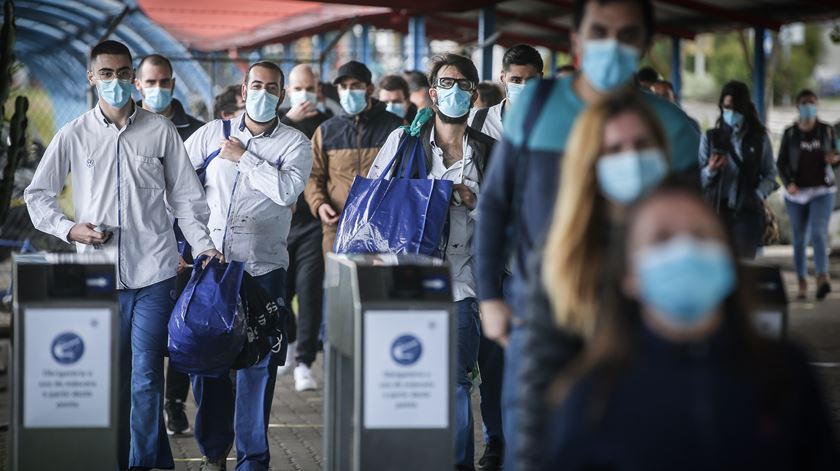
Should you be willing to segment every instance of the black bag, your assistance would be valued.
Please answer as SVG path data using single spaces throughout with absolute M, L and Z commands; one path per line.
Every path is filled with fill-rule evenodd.
M 252 276 L 245 271 L 240 289 L 240 308 L 244 311 L 247 328 L 247 337 L 245 345 L 233 364 L 233 369 L 243 369 L 254 365 L 261 361 L 270 351 L 280 358 L 279 366 L 284 364 L 288 347 L 287 323 L 292 315 L 283 298 L 273 300 L 257 282 Z

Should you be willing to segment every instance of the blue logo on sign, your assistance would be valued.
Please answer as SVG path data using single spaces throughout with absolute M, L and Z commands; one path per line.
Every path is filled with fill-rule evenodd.
M 53 358 L 59 363 L 69 365 L 77 362 L 82 356 L 84 352 L 84 343 L 81 337 L 74 333 L 70 332 L 66 332 L 57 336 L 52 342 L 51 351 Z
M 398 337 L 392 344 L 391 349 L 391 355 L 394 361 L 401 365 L 410 365 L 416 363 L 419 359 L 422 353 L 422 344 L 418 338 L 409 334 Z

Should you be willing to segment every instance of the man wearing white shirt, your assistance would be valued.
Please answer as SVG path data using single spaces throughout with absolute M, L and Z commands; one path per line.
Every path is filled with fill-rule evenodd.
M 205 189 L 210 210 L 210 235 L 228 260 L 244 262 L 246 270 L 278 304 L 285 304 L 285 281 L 289 260 L 287 241 L 293 207 L 304 188 L 312 166 L 311 144 L 304 134 L 279 122 L 277 109 L 283 98 L 284 77 L 280 68 L 272 62 L 258 62 L 250 67 L 242 87 L 246 112 L 229 122 L 230 136 L 224 139 L 225 120 L 215 120 L 205 125 L 187 140 L 186 146 L 193 167 L 206 169 Z M 203 470 L 224 470 L 227 455 L 235 438 L 238 470 L 267 470 L 270 461 L 267 431 L 279 355 L 272 352 L 254 366 L 236 372 L 236 397 L 228 375 L 219 378 L 193 377 L 193 388 L 198 409 L 195 424 L 195 437 L 204 456 Z M 205 165 L 205 158 L 219 148 L 218 156 Z
M 505 90 L 506 98 L 498 104 L 486 109 L 472 109 L 469 120 L 470 126 L 497 140 L 501 139 L 503 127 L 503 118 L 506 111 L 516 103 L 516 99 L 524 88 L 527 81 L 533 78 L 542 78 L 544 64 L 541 56 L 537 50 L 531 46 L 524 44 L 519 44 L 508 49 L 503 56 L 502 70 L 500 80 Z
M 199 181 L 190 165 L 176 128 L 169 119 L 138 107 L 131 100 L 131 86 L 134 76 L 130 53 L 126 46 L 116 41 L 105 41 L 92 48 L 88 78 L 90 86 L 96 86 L 99 98 L 95 107 L 59 130 L 48 147 L 24 196 L 32 221 L 36 228 L 73 243 L 81 253 L 100 251 L 114 257 L 120 309 L 121 373 L 120 398 L 120 469 L 172 468 L 174 464 L 163 422 L 163 358 L 167 348 L 167 326 L 174 303 L 175 277 L 179 259 L 175 237 L 166 207 L 168 203 L 195 255 L 222 256 L 215 249 L 207 228 L 209 212 Z M 75 222 L 64 215 L 56 201 L 68 174 L 72 175 Z

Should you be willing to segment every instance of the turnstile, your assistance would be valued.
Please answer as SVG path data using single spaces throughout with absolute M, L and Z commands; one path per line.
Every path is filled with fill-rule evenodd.
M 119 321 L 115 283 L 116 273 L 114 264 L 86 261 L 75 254 L 27 254 L 14 256 L 13 277 L 14 292 L 12 368 L 12 410 L 8 469 L 15 471 L 58 469 L 76 469 L 111 471 L 117 468 L 118 431 L 117 408 Z
M 449 268 L 439 260 L 417 256 L 373 255 L 348 256 L 328 254 L 325 282 L 327 327 L 324 416 L 325 471 L 381 471 L 446 470 L 454 468 L 454 449 L 456 333 Z

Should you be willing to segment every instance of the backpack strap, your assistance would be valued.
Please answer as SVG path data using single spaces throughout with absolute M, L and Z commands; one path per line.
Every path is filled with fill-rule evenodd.
M 199 169 L 196 170 L 200 181 L 204 186 L 206 179 L 206 170 L 212 160 L 220 153 L 221 149 L 217 149 L 207 156 Z M 222 120 L 223 130 L 223 135 L 225 140 L 229 139 L 231 131 L 231 120 Z
M 481 132 L 489 112 L 489 108 L 482 108 L 477 111 L 469 127 L 477 131 Z

